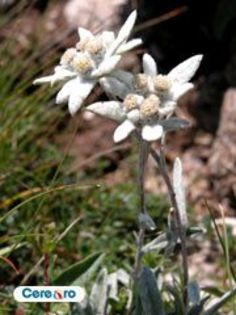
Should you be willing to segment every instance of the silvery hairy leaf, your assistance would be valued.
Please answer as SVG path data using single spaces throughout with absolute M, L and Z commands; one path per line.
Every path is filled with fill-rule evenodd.
M 129 92 L 129 87 L 123 82 L 115 77 L 111 76 L 113 77 L 105 77 L 100 79 L 99 82 L 102 87 L 107 94 L 111 97 L 113 98 L 118 97 L 121 99 L 124 99 Z
M 105 313 L 107 303 L 108 293 L 108 273 L 106 269 L 105 268 L 100 271 L 100 272 L 97 277 L 95 284 L 93 285 L 89 299 L 89 301 L 93 310 L 94 314 L 99 315 L 104 315 Z
M 143 254 L 150 253 L 148 252 L 155 251 L 159 251 L 167 247 L 168 243 L 167 237 L 166 233 L 163 233 L 156 238 L 150 242 L 143 246 L 142 251 Z
M 200 288 L 197 282 L 195 281 L 189 283 L 187 289 L 189 302 L 193 304 L 193 305 L 198 304 L 200 304 Z
M 188 227 L 186 233 L 187 236 L 193 237 L 200 234 L 206 234 L 207 231 L 206 228 L 197 226 L 190 226 L 192 227 Z
M 190 125 L 189 121 L 187 121 L 187 120 L 175 117 L 172 117 L 165 120 L 160 121 L 160 125 L 163 127 L 166 132 L 179 130 L 182 129 L 188 128 Z
M 116 69 L 116 70 L 112 72 L 112 77 L 116 78 L 116 79 L 125 84 L 128 90 L 127 95 L 133 87 L 133 79 L 134 77 L 132 73 L 130 72 L 119 69 Z
M 143 312 L 142 314 L 147 315 L 165 315 L 164 307 L 162 301 L 161 294 L 157 285 L 157 282 L 153 273 L 149 268 L 145 267 L 144 266 L 141 272 L 138 284 L 138 288 L 139 294 L 140 299 Z
M 118 292 L 118 279 L 117 274 L 118 273 L 114 272 L 108 275 L 108 277 L 107 286 L 108 284 L 108 293 L 109 299 L 111 299 L 117 302 L 119 301 Z
M 130 276 L 124 269 L 120 268 L 116 271 L 117 275 L 117 278 L 119 282 L 125 286 L 128 286 L 130 283 Z
M 145 213 L 141 213 L 139 216 L 139 223 L 142 228 L 146 229 L 151 231 L 156 229 L 156 225 L 155 223 L 151 217 L 146 211 Z
M 176 201 L 178 206 L 179 214 L 181 221 L 183 227 L 186 228 L 188 224 L 187 214 L 186 209 L 185 195 L 185 191 L 183 182 L 182 169 L 182 164 L 179 158 L 176 158 L 174 163 L 173 174 L 173 188 L 175 193 Z

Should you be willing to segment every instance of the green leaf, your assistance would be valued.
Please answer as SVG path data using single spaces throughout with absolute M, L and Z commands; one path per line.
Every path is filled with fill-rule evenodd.
M 206 309 L 203 313 L 203 315 L 214 315 L 216 311 L 217 311 L 233 297 L 236 295 L 236 288 L 232 289 L 234 290 L 229 291 L 222 296 L 221 298 L 217 299 L 215 299 L 215 301 L 211 303 L 211 305 L 206 308 Z
M 84 286 L 88 284 L 97 272 L 98 268 L 100 267 L 101 263 L 102 262 L 105 255 L 103 254 L 101 254 L 93 264 L 81 275 L 74 281 L 73 281 L 72 285 L 77 285 Z
M 221 297 L 224 293 L 225 292 L 221 289 L 217 287 L 213 286 L 205 286 L 207 287 L 203 287 L 202 290 L 207 293 L 208 293 L 217 297 Z
M 173 296 L 174 300 L 174 305 L 175 308 L 173 313 L 176 315 L 180 315 L 184 314 L 184 305 L 183 303 L 181 294 L 178 289 L 177 286 L 171 286 L 167 285 L 166 288 L 169 293 Z
M 72 265 L 66 269 L 56 278 L 52 281 L 53 285 L 70 285 L 76 280 L 88 271 L 93 265 L 101 256 L 102 254 L 99 252 L 90 255 L 83 260 L 76 263 Z
M 141 270 L 141 274 L 139 280 L 139 294 L 142 306 L 143 312 L 143 314 L 148 315 L 165 315 L 165 313 L 161 297 L 161 294 L 157 286 L 157 283 L 155 277 L 153 273 L 149 268 L 145 267 Z

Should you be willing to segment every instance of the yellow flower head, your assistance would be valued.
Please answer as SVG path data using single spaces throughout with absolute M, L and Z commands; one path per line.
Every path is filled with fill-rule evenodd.
M 140 74 L 142 73 L 135 75 L 134 79 L 134 83 L 135 87 L 137 90 L 146 91 L 148 88 L 148 76 L 145 74 Z
M 78 72 L 82 74 L 85 74 L 89 72 L 93 67 L 93 63 L 92 59 L 88 56 L 82 53 L 79 55 L 75 56 L 71 63 L 71 66 Z
M 154 88 L 157 93 L 161 93 L 165 92 L 169 90 L 171 86 L 171 80 L 167 77 L 169 76 L 163 75 L 157 75 L 154 79 Z
M 141 105 L 140 109 L 140 113 L 143 118 L 149 118 L 157 114 L 159 109 L 160 101 L 159 97 L 153 94 L 146 98 Z
M 125 98 L 123 104 L 124 106 L 127 111 L 130 111 L 138 107 L 139 105 L 139 96 L 135 94 L 128 94 Z

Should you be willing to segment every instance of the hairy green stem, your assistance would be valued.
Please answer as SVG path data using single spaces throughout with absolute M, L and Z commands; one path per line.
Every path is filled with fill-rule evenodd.
M 145 214 L 146 212 L 145 203 L 144 182 L 144 176 L 145 166 L 147 159 L 149 151 L 149 144 L 145 141 L 142 139 L 140 139 L 139 159 L 139 163 L 138 172 L 139 170 L 138 179 L 138 184 L 140 200 L 140 206 L 139 215 Z M 141 268 L 142 250 L 145 234 L 145 228 L 140 225 L 138 236 L 137 245 L 137 250 L 135 258 L 134 271 L 134 276 L 135 282 L 138 278 L 138 276 Z
M 179 237 L 181 242 L 181 249 L 183 265 L 183 272 L 184 294 L 184 301 L 185 307 L 186 309 L 188 305 L 188 301 L 187 288 L 189 279 L 188 270 L 187 248 L 186 243 L 186 232 L 181 222 L 180 213 L 176 199 L 175 193 L 169 176 L 167 170 L 166 162 L 163 150 L 163 146 L 162 144 L 160 151 L 160 156 L 155 150 L 151 149 L 151 154 L 154 159 L 158 165 L 161 174 L 164 180 L 168 190 L 168 192 L 170 199 L 172 205 L 175 210 L 174 214 L 176 219 L 178 234 Z

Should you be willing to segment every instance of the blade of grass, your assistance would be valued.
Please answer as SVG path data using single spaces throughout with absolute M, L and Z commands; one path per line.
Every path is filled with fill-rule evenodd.
M 207 200 L 205 200 L 205 205 L 209 213 L 214 226 L 214 228 L 216 232 L 217 237 L 222 248 L 224 254 L 226 257 L 226 250 L 225 245 L 220 232 L 219 228 L 216 223 L 214 215 L 211 208 L 208 204 Z M 233 278 L 236 283 L 236 276 L 233 268 L 231 262 L 230 264 L 230 270 Z
M 229 245 L 227 229 L 225 221 L 224 209 L 222 205 L 220 203 L 219 208 L 222 217 L 223 223 L 223 231 L 224 239 L 225 257 L 226 271 L 228 276 L 229 284 L 229 286 L 231 290 L 232 291 L 234 287 L 234 281 L 233 276 L 231 270 L 231 262 L 229 250 Z M 234 314 L 236 314 L 236 302 L 235 298 L 233 302 Z

